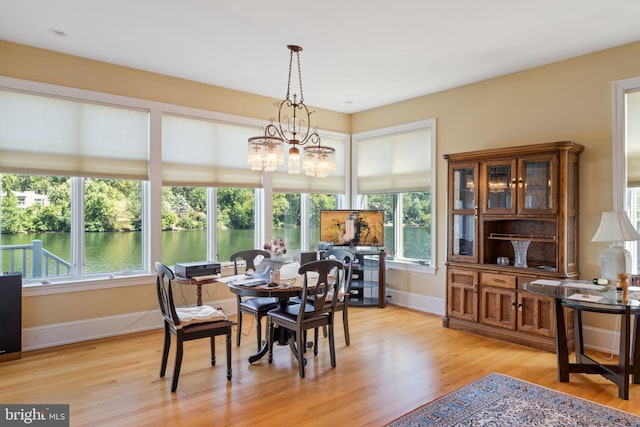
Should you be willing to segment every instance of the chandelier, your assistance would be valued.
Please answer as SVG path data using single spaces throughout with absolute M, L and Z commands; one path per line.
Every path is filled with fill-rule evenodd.
M 278 111 L 277 120 L 271 119 L 270 124 L 265 127 L 263 135 L 254 137 L 248 139 L 248 160 L 251 170 L 273 172 L 284 163 L 284 143 L 288 144 L 288 174 L 300 174 L 300 146 L 311 144 L 303 149 L 302 160 L 302 167 L 308 176 L 326 177 L 332 171 L 336 169 L 335 160 L 335 149 L 325 146 L 321 146 L 321 141 L 316 129 L 311 129 L 310 118 L 311 113 L 304 103 L 300 58 L 301 47 L 294 45 L 286 45 L 290 52 L 289 75 L 286 96 L 283 100 L 274 104 Z M 296 94 L 291 95 L 291 85 L 294 53 L 296 58 L 300 97 Z

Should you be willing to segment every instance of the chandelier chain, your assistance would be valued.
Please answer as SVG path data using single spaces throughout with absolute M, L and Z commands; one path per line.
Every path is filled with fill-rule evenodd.
M 289 68 L 288 81 L 286 97 L 287 100 L 290 100 L 290 96 L 291 76 L 292 72 L 293 54 L 293 50 L 291 50 L 290 53 L 290 59 Z
M 300 103 L 304 103 L 304 99 L 302 85 L 302 77 L 300 59 L 299 55 L 299 51 L 297 51 L 296 54 L 297 58 L 298 70 L 299 81 L 300 95 Z

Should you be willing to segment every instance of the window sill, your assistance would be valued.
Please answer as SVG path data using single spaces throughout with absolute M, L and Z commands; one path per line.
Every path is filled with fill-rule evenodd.
M 153 284 L 155 281 L 155 275 L 134 275 L 136 276 L 118 277 L 107 277 L 68 282 L 60 282 L 43 284 L 39 283 L 27 284 L 23 285 L 23 296 L 28 297 L 55 294 L 67 293 L 132 286 Z
M 387 260 L 386 263 L 387 268 L 397 270 L 414 272 L 435 275 L 436 273 L 436 268 L 433 266 L 422 265 L 406 261 L 394 260 Z

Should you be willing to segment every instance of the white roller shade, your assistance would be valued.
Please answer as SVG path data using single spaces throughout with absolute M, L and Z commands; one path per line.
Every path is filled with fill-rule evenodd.
M 245 187 L 258 188 L 262 186 L 261 172 L 251 171 L 247 162 L 247 141 L 249 137 L 261 134 L 261 129 L 189 117 L 166 115 L 162 116 L 162 180 L 164 185 L 177 186 Z
M 295 175 L 287 173 L 287 155 L 285 155 L 285 164 L 281 166 L 278 170 L 272 173 L 272 180 L 273 190 L 277 192 L 292 193 L 312 193 L 341 194 L 345 194 L 345 161 L 348 165 L 348 156 L 345 148 L 345 144 L 344 140 L 325 137 L 321 137 L 321 145 L 333 148 L 335 149 L 336 166 L 336 170 L 331 172 L 328 177 L 322 178 L 311 176 L 307 176 L 302 168 L 300 174 Z M 285 144 L 285 153 L 291 147 L 287 144 Z M 305 144 L 300 150 L 302 152 Z
M 46 96 L 38 94 L 0 90 L 0 172 L 73 176 L 86 176 L 134 179 L 148 179 L 149 137 L 149 115 L 148 111 Z
M 428 191 L 431 186 L 431 169 L 432 165 L 431 150 L 431 128 L 421 128 L 414 130 L 371 137 L 356 138 L 356 146 L 357 188 L 359 194 L 376 193 L 420 191 Z

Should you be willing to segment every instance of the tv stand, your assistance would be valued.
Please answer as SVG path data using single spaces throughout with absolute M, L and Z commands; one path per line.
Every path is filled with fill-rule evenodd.
M 351 290 L 349 301 L 349 306 L 366 306 L 371 307 L 376 306 L 383 309 L 386 305 L 386 288 L 385 259 L 386 253 L 382 250 L 360 250 L 356 248 L 351 248 L 357 258 L 358 262 L 353 264 Z

